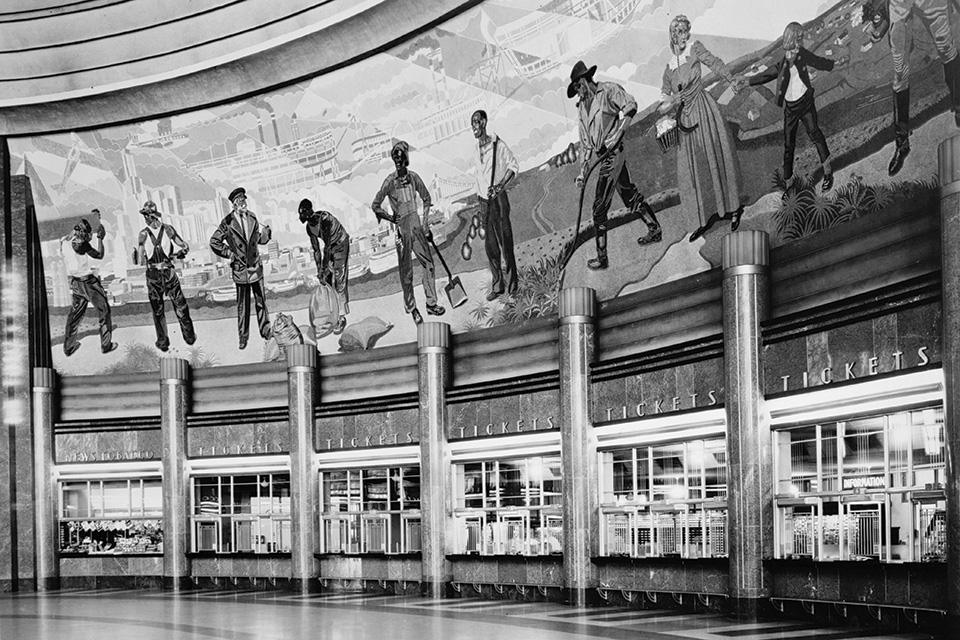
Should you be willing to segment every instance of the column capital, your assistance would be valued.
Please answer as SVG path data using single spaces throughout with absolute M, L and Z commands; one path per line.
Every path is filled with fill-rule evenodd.
M 303 367 L 316 369 L 318 365 L 317 349 L 314 345 L 308 344 L 299 344 L 287 346 L 287 353 L 288 371 L 296 370 Z
M 766 232 L 754 230 L 747 230 L 729 233 L 722 237 L 722 265 L 724 272 L 724 276 L 765 271 L 769 264 L 769 237 Z
M 938 174 L 941 191 L 941 198 L 960 192 L 960 133 L 941 142 L 938 148 Z
M 56 388 L 56 373 L 54 369 L 46 367 L 33 367 L 33 385 L 34 389 L 42 389 L 51 390 Z
M 561 321 L 593 322 L 597 312 L 596 293 L 594 289 L 586 287 L 571 287 L 560 290 L 558 301 L 558 310 Z
M 450 341 L 450 325 L 443 322 L 426 322 L 419 325 L 417 330 L 418 342 L 418 349 L 420 353 L 429 352 L 434 352 L 437 350 L 448 350 Z
M 165 357 L 160 359 L 160 380 L 166 382 L 187 382 L 189 375 L 189 364 L 187 360 L 179 358 Z

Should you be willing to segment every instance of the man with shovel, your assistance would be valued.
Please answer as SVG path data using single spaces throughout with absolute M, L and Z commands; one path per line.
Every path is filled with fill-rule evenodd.
M 505 187 L 518 172 L 518 162 L 508 146 L 495 134 L 489 134 L 486 129 L 488 119 L 485 111 L 479 110 L 472 114 L 471 127 L 478 144 L 476 179 L 485 236 L 485 247 L 492 279 L 490 291 L 486 297 L 488 301 L 493 301 L 505 292 L 512 297 L 517 293 L 518 281 L 512 229 L 510 218 L 510 204 Z
M 597 69 L 596 64 L 588 69 L 584 61 L 577 61 L 571 72 L 571 79 L 567 90 L 568 98 L 578 98 L 581 169 L 576 179 L 577 186 L 583 190 L 588 177 L 590 161 L 595 157 L 600 166 L 593 209 L 593 219 L 596 236 L 597 258 L 588 260 L 587 267 L 595 271 L 608 268 L 607 239 L 607 217 L 615 189 L 625 204 L 647 224 L 648 232 L 636 241 L 641 245 L 659 242 L 662 236 L 662 230 L 651 208 L 633 182 L 624 161 L 623 132 L 637 112 L 637 102 L 620 85 L 610 82 L 596 82 L 593 77 Z
M 431 233 L 427 222 L 432 202 L 431 197 L 419 175 L 409 169 L 409 144 L 404 141 L 397 141 L 390 152 L 396 169 L 388 175 L 372 202 L 372 208 L 378 219 L 396 224 L 399 275 L 403 293 L 404 307 L 416 324 L 421 324 L 423 319 L 415 303 L 412 258 L 411 252 L 415 253 L 423 271 L 422 281 L 426 300 L 427 314 L 438 316 L 445 314 L 445 309 L 438 304 L 435 281 L 435 269 L 430 247 Z M 422 225 L 417 210 L 417 194 L 423 202 Z M 389 199 L 392 213 L 388 213 L 382 205 L 385 198 Z

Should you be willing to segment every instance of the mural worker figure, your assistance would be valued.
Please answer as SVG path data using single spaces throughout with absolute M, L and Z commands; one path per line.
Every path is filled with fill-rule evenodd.
M 786 26 L 782 39 L 783 58 L 776 64 L 748 79 L 750 86 L 760 85 L 776 79 L 776 104 L 784 108 L 784 153 L 783 176 L 786 194 L 794 184 L 793 170 L 796 139 L 799 123 L 803 124 L 808 136 L 817 149 L 824 173 L 821 189 L 825 193 L 833 187 L 833 177 L 830 160 L 830 155 L 825 136 L 819 126 L 813 88 L 809 76 L 808 67 L 826 71 L 834 70 L 834 61 L 816 55 L 803 47 L 804 29 L 798 22 L 791 22 Z
M 249 333 L 250 297 L 252 292 L 255 304 L 260 335 L 265 341 L 271 337 L 270 322 L 265 297 L 262 263 L 257 246 L 267 244 L 271 238 L 270 226 L 260 224 L 253 213 L 247 209 L 247 201 L 244 188 L 238 187 L 228 195 L 233 207 L 232 211 L 225 216 L 209 241 L 211 249 L 216 255 L 229 260 L 237 293 L 237 303 L 239 347 L 242 351 L 247 345 Z
M 568 98 L 578 97 L 581 168 L 575 182 L 579 188 L 583 188 L 590 160 L 596 155 L 600 164 L 593 210 L 593 221 L 596 233 L 597 258 L 588 260 L 587 267 L 593 270 L 606 269 L 608 265 L 607 244 L 607 215 L 611 205 L 614 189 L 618 192 L 624 204 L 630 208 L 631 214 L 638 214 L 648 227 L 648 233 L 637 240 L 642 245 L 661 241 L 662 230 L 651 208 L 630 178 L 623 151 L 623 132 L 637 112 L 637 102 L 620 85 L 610 82 L 597 82 L 593 79 L 597 66 L 587 67 L 583 61 L 578 61 L 572 69 L 567 90 Z
M 488 117 L 484 110 L 477 110 L 471 116 L 471 125 L 474 136 L 478 141 L 478 148 L 476 172 L 477 190 L 483 217 L 483 226 L 486 231 L 485 247 L 492 279 L 490 291 L 485 298 L 492 302 L 505 292 L 509 296 L 514 296 L 519 286 L 512 228 L 510 220 L 510 204 L 505 187 L 514 177 L 519 169 L 517 160 L 506 144 L 495 133 L 489 134 L 486 129 Z
M 312 201 L 304 198 L 299 205 L 299 220 L 306 225 L 307 233 L 311 243 L 319 281 L 331 284 L 336 290 L 340 305 L 340 317 L 333 330 L 334 335 L 340 335 L 344 330 L 347 322 L 346 315 L 349 311 L 348 278 L 348 261 L 350 246 L 350 238 L 340 221 L 326 210 L 314 211 Z M 319 247 L 322 240 L 323 250 Z
M 890 177 L 898 173 L 910 151 L 909 106 L 909 59 L 913 44 L 912 19 L 914 11 L 932 38 L 944 69 L 945 82 L 949 91 L 951 108 L 954 114 L 956 126 L 960 127 L 960 59 L 952 34 L 947 0 L 883 0 L 864 6 L 864 18 L 869 17 L 872 23 L 871 38 L 878 42 L 888 30 L 893 69 L 895 151 L 888 167 Z
M 148 296 L 153 315 L 157 339 L 155 345 L 162 352 L 168 351 L 170 343 L 165 320 L 164 295 L 169 297 L 175 313 L 179 321 L 184 341 L 189 345 L 195 344 L 196 337 L 187 302 L 183 292 L 172 259 L 183 259 L 190 248 L 173 227 L 161 222 L 161 214 L 153 201 L 147 200 L 139 211 L 145 219 L 147 226 L 140 231 L 136 263 L 147 267 L 145 272 Z
M 93 234 L 91 225 L 86 219 L 82 219 L 74 227 L 72 232 L 60 240 L 60 249 L 68 275 L 72 298 L 72 305 L 67 317 L 63 347 L 65 355 L 69 357 L 80 347 L 80 342 L 75 336 L 89 304 L 93 304 L 98 314 L 101 350 L 105 355 L 118 347 L 117 343 L 112 341 L 112 331 L 111 310 L 99 276 L 94 274 L 91 259 L 100 260 L 104 257 L 103 239 L 106 231 L 101 223 L 96 230 L 96 247 L 91 245 Z M 93 209 L 92 213 L 99 217 L 100 213 L 98 209 Z
M 423 271 L 422 279 L 426 301 L 427 314 L 438 316 L 445 314 L 445 309 L 438 304 L 435 282 L 435 269 L 429 242 L 431 235 L 428 224 L 428 216 L 432 201 L 429 193 L 419 175 L 409 169 L 409 144 L 401 140 L 394 144 L 390 153 L 396 169 L 388 175 L 372 202 L 372 208 L 378 219 L 396 224 L 399 272 L 405 310 L 410 313 L 416 325 L 423 322 L 421 314 L 417 308 L 414 293 L 412 261 L 411 252 L 415 253 Z M 417 194 L 423 202 L 422 224 L 417 214 Z M 384 198 L 389 198 L 392 214 L 388 213 L 382 206 Z

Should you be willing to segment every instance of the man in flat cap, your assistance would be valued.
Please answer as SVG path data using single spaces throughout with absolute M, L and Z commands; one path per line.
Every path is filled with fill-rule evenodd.
M 267 244 L 271 238 L 270 226 L 260 224 L 253 213 L 248 209 L 245 189 L 238 187 L 228 195 L 233 208 L 224 218 L 211 238 L 210 247 L 215 254 L 230 261 L 233 279 L 237 289 L 237 303 L 239 346 L 241 350 L 246 348 L 249 334 L 250 298 L 252 292 L 255 304 L 260 334 L 265 341 L 271 337 L 269 316 L 266 304 L 263 277 L 263 267 L 257 246 Z
M 153 315 L 156 335 L 156 347 L 163 352 L 168 351 L 170 343 L 165 320 L 164 295 L 169 297 L 180 325 L 184 341 L 189 345 L 195 344 L 196 337 L 187 302 L 182 290 L 172 259 L 183 259 L 189 250 L 189 246 L 179 235 L 173 227 L 161 222 L 161 214 L 153 201 L 147 200 L 139 211 L 144 217 L 147 226 L 140 231 L 138 240 L 137 263 L 146 267 L 145 272 L 148 296 Z
M 93 273 L 94 266 L 90 259 L 100 260 L 104 257 L 103 239 L 105 235 L 105 228 L 99 222 L 100 211 L 94 208 L 91 212 L 97 218 L 98 226 L 95 232 L 96 238 L 96 248 L 92 244 L 94 231 L 90 223 L 85 219 L 81 219 L 69 234 L 60 239 L 60 249 L 69 279 L 69 285 L 72 296 L 72 305 L 67 317 L 63 347 L 65 355 L 69 357 L 80 347 L 80 342 L 76 337 L 79 326 L 89 304 L 93 304 L 98 314 L 101 351 L 106 354 L 117 348 L 117 343 L 112 341 L 112 331 L 111 310 L 100 278 Z
M 610 82 L 595 82 L 596 64 L 588 69 L 584 61 L 578 61 L 572 69 L 567 92 L 569 98 L 578 98 L 581 170 L 575 181 L 578 187 L 583 188 L 590 162 L 595 156 L 600 163 L 593 209 L 593 220 L 596 236 L 597 258 L 588 260 L 587 267 L 594 270 L 608 268 L 607 239 L 607 215 L 612 203 L 614 189 L 618 192 L 625 205 L 629 207 L 632 215 L 638 215 L 647 224 L 648 232 L 636 241 L 642 245 L 660 241 L 662 236 L 661 228 L 652 210 L 631 179 L 624 157 L 623 132 L 637 112 L 637 102 L 620 85 Z
M 397 169 L 388 175 L 373 201 L 372 208 L 378 219 L 396 224 L 398 262 L 405 309 L 412 317 L 416 324 L 422 324 L 422 317 L 415 304 L 411 251 L 415 254 L 423 270 L 423 284 L 426 300 L 426 310 L 429 315 L 439 316 L 445 314 L 445 309 L 438 304 L 435 285 L 435 269 L 429 242 L 430 236 L 428 217 L 432 201 L 429 193 L 419 175 L 409 169 L 409 145 L 404 141 L 398 141 L 391 150 L 391 157 Z M 417 194 L 423 202 L 422 222 L 418 215 Z M 389 198 L 392 214 L 387 212 L 382 206 L 384 198 Z
M 319 280 L 333 285 L 338 295 L 340 305 L 340 317 L 333 331 L 337 335 L 342 333 L 346 325 L 346 315 L 349 311 L 348 280 L 348 270 L 347 266 L 350 244 L 350 238 L 345 229 L 338 219 L 326 210 L 314 211 L 311 200 L 304 198 L 299 205 L 299 220 L 305 224 L 312 247 Z M 322 251 L 320 244 L 321 240 L 323 244 Z

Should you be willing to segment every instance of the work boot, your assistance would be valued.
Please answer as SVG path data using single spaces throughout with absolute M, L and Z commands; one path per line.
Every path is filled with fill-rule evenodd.
M 638 209 L 639 216 L 647 226 L 648 230 L 647 235 L 638 238 L 637 242 L 641 245 L 655 243 L 661 241 L 662 237 L 662 229 L 652 209 L 648 203 L 644 201 L 640 205 Z
M 587 267 L 592 270 L 602 270 L 608 267 L 607 245 L 606 230 L 605 225 L 597 228 L 596 237 L 597 257 L 587 260 Z
M 909 88 L 894 93 L 894 118 L 895 140 L 895 151 L 888 167 L 888 176 L 894 176 L 900 171 L 906 158 L 910 151 L 909 136 Z

